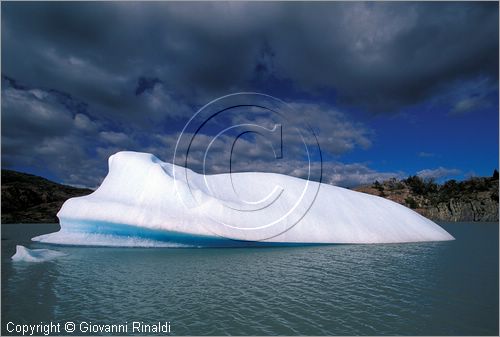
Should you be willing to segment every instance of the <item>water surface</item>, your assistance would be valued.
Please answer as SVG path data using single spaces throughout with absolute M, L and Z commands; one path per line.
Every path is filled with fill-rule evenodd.
M 96 324 L 119 324 L 135 321 L 153 323 L 170 321 L 172 334 L 181 335 L 404 335 L 498 335 L 499 296 L 498 262 L 498 223 L 453 223 L 441 225 L 457 239 L 449 242 L 372 245 L 342 245 L 297 247 L 202 249 L 180 248 L 96 248 L 47 245 L 31 242 L 30 237 L 58 230 L 58 225 L 22 224 L 2 225 L 2 334 L 7 335 L 6 323 L 12 321 L 18 324 L 46 322 L 92 322 Z M 64 252 L 66 256 L 43 263 L 12 262 L 10 258 L 14 253 L 17 243 L 32 248 L 47 248 Z

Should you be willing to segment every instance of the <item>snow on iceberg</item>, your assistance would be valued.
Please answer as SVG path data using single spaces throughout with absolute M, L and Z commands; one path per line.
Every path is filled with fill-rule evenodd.
M 34 237 L 34 241 L 61 244 L 96 245 L 120 245 L 117 239 L 126 240 L 129 246 L 147 239 L 151 246 L 173 246 L 177 245 L 202 246 L 223 246 L 340 243 L 392 243 L 453 240 L 452 236 L 434 222 L 403 206 L 383 198 L 325 184 L 279 174 L 254 172 L 210 175 L 202 175 L 179 166 L 163 162 L 149 153 L 120 152 L 109 157 L 109 172 L 100 187 L 89 196 L 67 199 L 58 214 L 61 227 L 60 232 Z
M 16 245 L 16 253 L 12 256 L 12 260 L 17 262 L 21 261 L 26 262 L 43 262 L 51 260 L 66 255 L 64 253 L 47 249 L 29 249 L 21 245 Z

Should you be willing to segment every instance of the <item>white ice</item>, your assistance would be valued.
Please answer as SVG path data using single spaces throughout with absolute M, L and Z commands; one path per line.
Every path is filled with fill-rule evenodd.
M 18 262 L 22 261 L 25 262 L 43 262 L 67 255 L 61 252 L 47 249 L 29 249 L 21 245 L 16 245 L 16 253 L 12 256 L 12 260 Z
M 137 237 L 126 235 L 116 235 L 93 233 L 68 231 L 62 230 L 58 232 L 50 234 L 50 240 L 46 239 L 40 239 L 46 235 L 33 238 L 34 241 L 41 241 L 54 244 L 78 246 L 93 246 L 116 247 L 131 247 L 154 248 L 194 248 L 198 246 L 172 242 L 168 242 L 152 239 Z
M 187 244 L 204 245 L 218 245 L 224 241 L 259 241 L 265 243 L 392 243 L 453 240 L 452 236 L 434 222 L 403 206 L 383 198 L 321 183 L 313 182 L 280 174 L 255 172 L 211 175 L 204 175 L 161 161 L 150 153 L 120 152 L 109 157 L 109 172 L 100 187 L 90 195 L 66 200 L 58 214 L 61 226 L 61 232 L 35 237 L 35 241 L 63 244 L 92 244 L 83 234 L 114 235 Z

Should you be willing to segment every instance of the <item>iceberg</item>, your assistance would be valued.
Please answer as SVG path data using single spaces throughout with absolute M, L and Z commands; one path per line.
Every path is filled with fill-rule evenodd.
M 16 262 L 21 262 L 19 261 L 28 262 L 43 262 L 51 260 L 66 255 L 64 253 L 47 249 L 29 249 L 21 245 L 16 245 L 16 252 L 11 259 Z
M 444 241 L 455 239 L 436 223 L 397 203 L 378 197 L 326 184 L 274 173 L 252 172 L 206 175 L 197 173 L 182 166 L 163 162 L 151 154 L 125 151 L 116 153 L 109 158 L 109 171 L 99 188 L 89 195 L 67 200 L 58 213 L 61 228 L 59 232 L 38 236 L 31 240 L 47 243 L 76 245 L 142 246 L 153 247 L 209 247 L 326 244 L 360 244 Z

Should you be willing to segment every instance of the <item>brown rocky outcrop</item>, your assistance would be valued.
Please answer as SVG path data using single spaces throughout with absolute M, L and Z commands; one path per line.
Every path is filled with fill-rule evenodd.
M 381 183 L 377 182 L 371 185 L 361 186 L 354 189 L 358 191 L 383 197 L 411 208 L 417 212 L 433 220 L 440 221 L 499 221 L 498 176 L 490 177 L 472 178 L 463 182 L 449 181 L 440 185 L 430 181 L 425 181 L 414 176 L 404 180 L 392 179 Z

